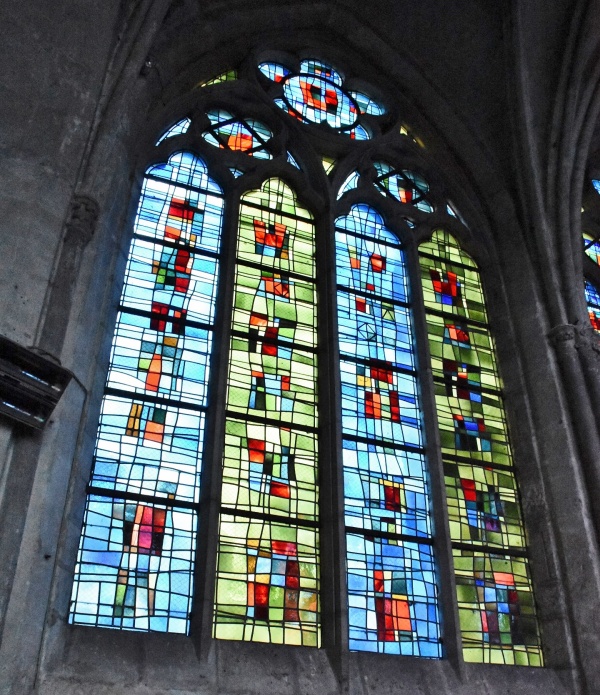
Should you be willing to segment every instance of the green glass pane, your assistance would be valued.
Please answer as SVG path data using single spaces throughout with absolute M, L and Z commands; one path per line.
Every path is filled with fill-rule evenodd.
M 246 339 L 233 340 L 230 354 L 229 381 L 227 405 L 230 410 L 258 417 L 274 418 L 284 423 L 315 427 L 317 414 L 316 403 L 316 358 L 314 354 L 298 350 L 292 347 L 275 346 L 275 354 L 263 354 L 265 344 L 259 344 L 254 351 L 251 340 Z
M 297 205 L 293 193 L 281 180 L 267 180 L 260 189 L 243 195 L 241 202 L 230 343 L 221 501 L 220 543 L 218 556 L 214 636 L 218 638 L 318 647 L 320 638 L 318 594 L 318 530 L 312 527 L 318 522 L 317 417 L 316 299 L 314 255 L 314 229 L 309 213 Z M 279 517 L 281 521 L 265 521 L 264 516 Z M 242 511 L 243 517 L 231 515 Z
M 250 511 L 317 520 L 317 494 L 316 439 L 314 434 L 306 434 L 290 429 L 256 423 L 228 420 L 226 428 L 225 451 L 223 475 L 222 502 L 224 506 Z
M 454 559 L 459 617 L 463 639 L 463 652 L 466 661 L 488 663 L 539 666 L 543 665 L 539 631 L 535 611 L 528 561 L 524 558 L 462 550 L 453 550 Z
M 303 218 L 307 220 L 312 220 L 312 215 L 306 210 L 298 205 L 296 197 L 291 189 L 282 181 L 278 179 L 270 179 L 265 182 L 261 188 L 247 193 L 243 196 L 242 203 L 252 204 L 259 207 L 266 208 L 272 211 L 286 214 Z
M 236 559 L 224 565 L 219 564 L 217 572 L 216 609 L 214 636 L 220 638 L 309 646 L 320 646 L 319 610 L 318 534 L 316 530 L 263 521 L 242 520 L 222 514 L 220 528 L 220 556 L 232 556 Z
M 451 535 L 452 540 L 464 543 L 482 543 L 508 548 L 521 548 L 525 546 L 524 530 L 522 523 L 515 478 L 511 471 L 501 471 L 469 464 L 444 461 L 444 468 Z
M 440 311 L 471 320 L 486 323 L 487 319 L 483 294 L 478 271 L 472 268 L 445 260 L 441 261 L 437 252 L 433 258 L 424 255 L 425 251 L 421 248 L 422 257 L 421 266 L 421 274 L 425 307 L 435 310 Z M 439 248 L 436 244 L 430 252 L 434 253 Z M 446 243 L 441 248 L 449 248 Z
M 451 540 L 456 543 L 473 545 L 473 551 L 454 549 L 454 556 L 464 657 L 466 661 L 540 666 L 543 660 L 526 558 L 517 556 L 527 547 L 520 507 L 493 340 L 487 324 L 485 301 L 477 267 L 452 236 L 442 230 L 436 230 L 429 241 L 419 247 L 421 275 L 426 313 L 439 435 L 443 457 Z M 492 555 L 486 552 L 491 545 L 508 555 Z
M 236 270 L 235 284 L 236 290 L 234 299 L 233 330 L 248 333 L 258 339 L 265 337 L 312 347 L 316 347 L 316 291 L 314 283 L 292 278 L 284 274 L 270 272 L 257 268 L 239 265 Z
M 497 396 L 483 394 L 474 390 L 466 392 L 473 397 L 480 397 L 482 401 L 478 401 L 446 395 L 445 386 L 436 383 L 436 406 L 443 454 L 469 458 L 478 461 L 507 465 L 511 465 L 511 457 L 506 427 L 503 417 L 504 411 L 501 399 Z
M 463 251 L 454 237 L 443 230 L 436 230 L 432 236 L 431 240 L 423 243 L 419 247 L 419 254 L 427 254 L 443 260 L 449 263 L 458 263 L 464 266 L 477 270 L 477 266 L 470 256 Z
M 296 218 L 277 212 L 267 211 L 247 204 L 241 205 L 238 244 L 238 259 L 260 264 L 265 267 L 296 273 L 309 277 L 314 277 L 315 271 L 313 226 L 311 221 Z

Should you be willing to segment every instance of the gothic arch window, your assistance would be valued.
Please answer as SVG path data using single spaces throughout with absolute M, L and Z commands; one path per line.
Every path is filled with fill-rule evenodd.
M 495 349 L 478 265 L 460 244 L 466 230 L 418 140 L 404 124 L 393 100 L 319 55 L 253 56 L 233 69 L 199 83 L 193 91 L 193 107 L 162 126 L 145 172 L 114 334 L 72 595 L 71 623 L 120 629 L 189 633 L 198 574 L 214 579 L 213 638 L 317 647 L 324 643 L 332 620 L 343 626 L 348 649 L 443 659 L 454 613 L 466 661 L 541 666 L 542 656 L 526 542 Z M 212 542 L 202 538 L 205 525 L 219 529 Z M 219 499 L 218 520 L 208 518 L 213 498 Z M 346 584 L 336 594 L 334 572 L 344 575 Z

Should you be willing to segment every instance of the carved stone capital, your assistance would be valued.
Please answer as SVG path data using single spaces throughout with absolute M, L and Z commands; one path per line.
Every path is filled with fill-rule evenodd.
M 555 348 L 566 347 L 567 343 L 572 342 L 574 347 L 577 337 L 577 328 L 571 324 L 564 324 L 553 327 L 549 332 L 548 337 L 551 343 Z
M 93 236 L 99 212 L 99 207 L 97 202 L 91 197 L 84 195 L 75 195 L 71 202 L 69 214 L 66 224 L 67 232 L 70 237 L 75 239 L 83 246 L 87 245 Z
M 595 354 L 595 355 L 600 356 L 600 335 L 595 331 L 591 325 L 587 325 L 578 330 L 578 347 Z

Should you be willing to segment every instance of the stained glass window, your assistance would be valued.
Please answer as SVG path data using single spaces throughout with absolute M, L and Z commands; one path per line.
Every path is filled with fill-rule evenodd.
M 376 102 L 370 97 L 365 94 L 357 92 L 349 92 L 350 96 L 355 100 L 361 112 L 371 115 L 379 116 L 385 114 L 385 108 Z
M 419 246 L 421 273 L 433 374 L 457 587 L 457 595 L 465 661 L 538 666 L 543 664 L 522 518 L 493 340 L 487 324 L 487 314 L 479 273 L 475 264 L 448 233 L 437 230 L 430 241 Z
M 207 114 L 212 126 L 203 134 L 204 139 L 211 144 L 222 149 L 245 153 L 260 159 L 271 159 L 272 156 L 266 147 L 266 143 L 272 137 L 272 133 L 265 125 L 254 119 L 237 119 L 230 113 L 224 110 L 214 110 Z
M 584 246 L 584 250 L 586 255 L 596 264 L 600 266 L 600 237 L 595 237 L 587 233 L 583 233 Z
M 419 291 L 413 302 L 408 283 L 417 257 L 410 233 L 433 212 L 465 224 L 453 204 L 440 195 L 433 181 L 412 167 L 374 160 L 367 141 L 385 135 L 395 149 L 415 152 L 420 141 L 354 77 L 316 58 L 302 60 L 282 54 L 282 62 L 245 63 L 197 86 L 195 107 L 162 133 L 156 145 L 182 134 L 214 168 L 226 191 L 214 182 L 201 158 L 183 151 L 146 171 L 120 300 L 100 418 L 72 598 L 71 622 L 119 629 L 188 633 L 200 516 L 201 459 L 221 461 L 221 469 L 212 479 L 219 496 L 217 554 L 200 558 L 199 568 L 216 571 L 212 635 L 220 639 L 318 647 L 321 643 L 321 560 L 332 570 L 344 563 L 349 647 L 353 651 L 434 658 L 444 657 L 440 592 L 436 555 L 447 550 L 433 526 L 428 462 L 437 460 L 432 441 L 425 448 L 425 421 L 435 416 L 421 405 L 424 347 L 416 344 L 413 312 L 423 311 Z M 542 665 L 542 657 L 522 515 L 493 344 L 477 267 L 449 234 L 439 230 L 419 250 L 421 272 L 464 657 L 469 662 Z M 341 470 L 346 557 L 320 557 L 321 494 L 329 506 L 335 494 L 318 480 L 335 478 Z M 210 400 L 210 416 L 223 423 L 203 452 L 214 336 L 229 345 L 220 363 L 225 388 Z M 365 203 L 347 206 L 358 189 L 387 207 L 395 205 L 407 235 L 402 244 L 374 207 Z M 317 289 L 326 287 L 331 266 L 336 265 L 336 319 L 317 322 Z M 342 183 L 328 192 L 344 212 L 328 230 L 321 198 L 343 170 Z M 230 230 L 231 266 L 220 270 L 221 227 L 226 204 Z M 261 104 L 261 120 L 235 114 L 253 87 Z M 339 394 L 341 412 L 319 413 L 318 388 Z M 600 293 L 590 281 L 585 289 L 593 325 L 600 331 Z M 302 206 L 288 182 L 272 177 L 279 171 L 316 206 L 309 211 Z M 597 263 L 600 252 L 596 239 L 584 235 L 587 255 Z M 233 285 L 217 299 L 218 274 L 232 278 Z M 312 145 L 300 151 L 293 134 L 302 129 Z M 315 219 L 320 220 L 319 258 L 316 252 Z M 331 453 L 341 434 L 339 452 L 319 457 L 319 447 Z M 226 321 L 215 327 L 216 304 Z M 329 251 L 329 234 L 335 238 L 335 251 Z M 322 383 L 333 368 L 332 384 Z
M 387 229 L 378 213 L 367 205 L 355 205 L 348 216 L 336 220 L 336 249 L 338 321 L 342 391 L 342 423 L 350 645 L 354 650 L 433 657 L 441 656 L 440 634 L 425 453 L 414 358 L 412 321 L 403 251 L 396 236 Z
M 111 362 L 102 407 L 72 597 L 70 622 L 119 628 L 187 633 L 191 599 L 205 414 L 216 296 L 223 202 L 220 188 L 210 179 L 202 161 L 188 153 L 177 153 L 167 162 L 147 170 L 137 214 L 112 346 Z
M 314 646 L 320 643 L 318 533 L 316 303 L 314 229 L 311 215 L 297 203 L 292 190 L 279 179 L 268 179 L 259 190 L 243 195 L 240 209 L 229 360 L 229 384 L 226 399 L 226 422 L 214 630 L 214 636 L 219 638 Z
M 583 246 L 585 255 L 583 260 L 584 278 L 584 290 L 590 324 L 595 331 L 600 333 L 600 276 L 598 272 L 600 265 L 600 234 L 596 228 L 598 221 L 597 207 L 598 207 L 596 194 L 600 194 L 600 180 L 592 179 L 591 181 L 594 191 L 589 200 L 589 205 L 585 204 L 587 212 L 583 220 L 584 225 L 589 229 L 583 232 Z M 582 214 L 585 209 L 581 208 Z
M 211 86 L 214 85 L 237 80 L 238 76 L 236 70 L 229 70 L 220 74 L 215 77 L 205 81 L 200 82 L 196 87 L 198 88 Z
M 337 195 L 337 199 L 339 199 L 347 192 L 357 187 L 359 182 L 360 176 L 358 172 L 355 171 L 350 174 L 342 184 Z
M 184 118 L 177 122 L 165 131 L 161 136 L 156 143 L 157 146 L 166 139 L 174 136 L 186 133 L 189 128 L 191 124 L 191 118 Z
M 291 154 L 289 151 L 287 154 L 287 161 L 293 166 L 298 169 L 302 169 L 301 168 L 295 159 Z
M 588 309 L 588 313 L 592 327 L 598 332 L 600 332 L 600 292 L 597 287 L 587 280 L 585 283 L 585 293 Z
M 600 194 L 600 182 L 595 179 L 591 180 L 594 190 L 586 206 L 587 212 L 583 219 L 583 223 L 588 229 L 582 233 L 584 254 L 583 264 L 584 276 L 584 291 L 589 320 L 592 327 L 596 332 L 600 333 L 600 276 L 598 272 L 600 265 L 600 234 L 596 228 L 598 221 L 597 206 L 597 194 Z M 580 211 L 584 212 L 583 206 Z
M 412 205 L 424 212 L 432 212 L 433 208 L 426 198 L 429 188 L 427 181 L 421 176 L 413 171 L 397 169 L 383 162 L 375 162 L 375 167 L 377 174 L 375 181 L 376 188 L 383 194 L 391 197 L 402 203 Z
M 332 128 L 349 135 L 352 140 L 367 140 L 371 138 L 369 131 L 360 122 L 362 115 L 379 116 L 385 114 L 385 108 L 369 96 L 361 92 L 350 92 L 345 89 L 343 75 L 332 66 L 321 61 L 312 59 L 301 61 L 299 71 L 291 70 L 281 64 L 270 62 L 261 63 L 258 67 L 260 73 L 280 86 L 281 93 L 273 102 L 286 112 L 304 123 L 326 124 Z

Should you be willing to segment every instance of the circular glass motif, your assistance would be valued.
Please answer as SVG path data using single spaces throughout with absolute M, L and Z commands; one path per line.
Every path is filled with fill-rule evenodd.
M 316 124 L 324 122 L 336 129 L 347 129 L 353 127 L 357 122 L 360 111 L 355 101 L 335 83 L 318 75 L 301 73 L 284 79 L 283 90 L 283 96 L 288 106 L 300 115 L 305 120 Z

